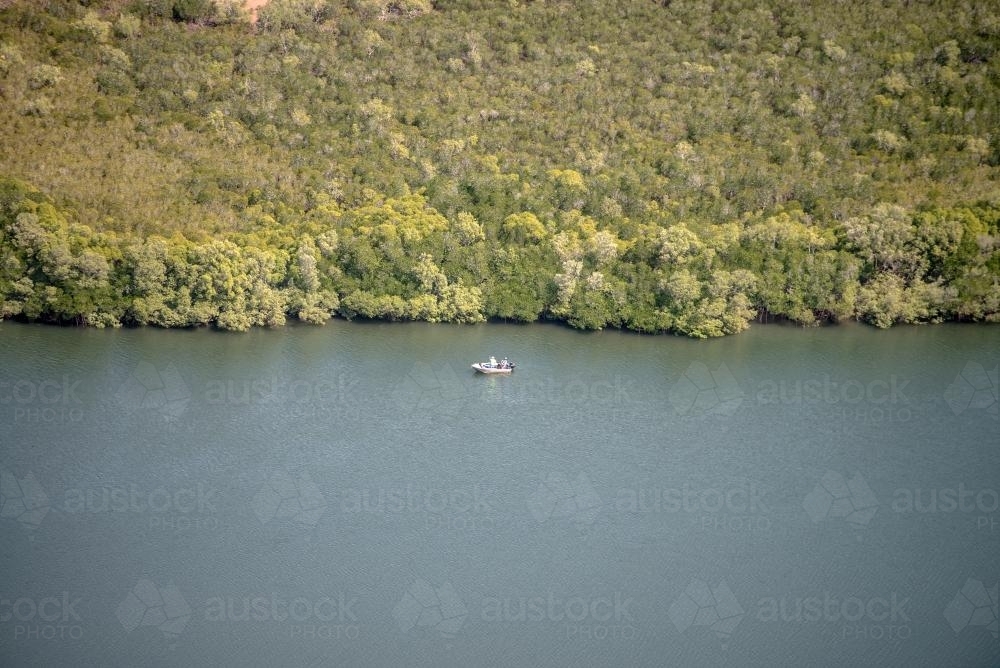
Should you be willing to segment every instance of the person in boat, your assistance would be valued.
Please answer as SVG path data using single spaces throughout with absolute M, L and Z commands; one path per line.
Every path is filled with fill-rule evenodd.
M 498 366 L 496 360 L 494 356 L 491 356 L 489 360 L 489 365 L 491 368 L 495 368 Z
M 500 366 L 505 369 L 510 367 L 510 364 L 507 357 L 504 357 L 501 361 Z

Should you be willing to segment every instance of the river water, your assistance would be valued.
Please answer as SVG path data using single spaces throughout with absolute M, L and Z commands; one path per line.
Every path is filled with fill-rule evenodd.
M 607 332 L 584 334 L 557 326 L 335 323 L 233 334 L 205 331 L 62 329 L 0 322 L 0 665 L 564 666 L 711 666 L 998 665 L 997 584 L 1000 574 L 1000 429 L 997 398 L 1000 328 L 951 325 L 876 330 L 856 325 L 811 329 L 771 325 L 717 341 Z M 510 356 L 519 366 L 510 377 L 476 376 L 468 365 L 491 354 Z

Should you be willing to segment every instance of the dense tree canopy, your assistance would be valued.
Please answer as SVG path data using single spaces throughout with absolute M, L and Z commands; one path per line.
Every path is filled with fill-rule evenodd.
M 781 317 L 804 323 L 857 318 L 878 326 L 955 319 L 1000 321 L 1000 10 L 989 3 L 943 1 L 830 3 L 744 2 L 481 2 L 470 0 L 270 0 L 253 24 L 239 0 L 14 0 L 0 8 L 0 317 L 95 325 L 215 326 L 233 330 L 280 325 L 289 317 L 318 324 L 333 316 L 459 322 L 553 318 L 584 328 L 615 327 L 707 337 L 739 332 L 757 317 Z

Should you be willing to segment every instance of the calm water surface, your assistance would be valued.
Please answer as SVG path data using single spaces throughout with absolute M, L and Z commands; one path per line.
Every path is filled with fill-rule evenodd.
M 1000 328 L 954 325 L 879 331 L 860 326 L 813 329 L 761 325 L 740 336 L 706 342 L 608 332 L 586 335 L 555 326 L 449 326 L 334 322 L 323 328 L 296 327 L 234 335 L 208 331 L 94 331 L 0 323 L 0 661 L 1 665 L 562 666 L 882 666 L 998 666 L 997 583 L 1000 578 L 1000 428 L 997 399 Z M 490 354 L 508 355 L 520 365 L 511 377 L 476 377 L 468 365 Z

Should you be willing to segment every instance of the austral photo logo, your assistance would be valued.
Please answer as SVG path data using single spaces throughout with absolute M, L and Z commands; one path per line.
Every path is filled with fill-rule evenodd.
M 633 614 L 634 598 L 618 591 L 600 595 L 584 595 L 568 596 L 551 591 L 540 595 L 508 597 L 489 596 L 483 599 L 481 605 L 481 621 L 507 625 L 522 624 L 551 624 L 569 639 L 577 641 L 590 641 L 613 640 L 625 641 L 634 640 L 638 634 Z
M 176 366 L 172 363 L 160 368 L 147 361 L 140 361 L 115 394 L 117 400 L 127 414 L 136 414 L 147 411 L 158 414 L 166 421 L 175 421 L 186 412 L 191 398 L 191 392 Z
M 219 623 L 275 624 L 286 630 L 289 637 L 300 640 L 356 640 L 361 635 L 357 609 L 358 598 L 341 592 L 332 595 L 288 597 L 272 592 L 241 596 L 216 596 L 204 602 L 204 618 L 206 622 Z
M 447 639 L 454 638 L 463 626 L 468 616 L 468 609 L 450 582 L 445 582 L 436 587 L 423 579 L 418 579 L 413 582 L 393 609 L 392 614 L 403 634 L 432 633 Z
M 136 484 L 77 487 L 66 490 L 62 507 L 63 511 L 70 514 L 134 514 L 148 519 L 148 527 L 153 530 L 177 532 L 195 529 L 217 529 L 219 525 L 215 503 L 218 490 L 202 482 L 185 486 L 168 488 L 163 486 L 149 489 Z
M 548 473 L 539 483 L 535 491 L 528 495 L 527 502 L 530 513 L 539 523 L 568 521 L 580 526 L 592 525 L 602 510 L 602 501 L 587 475 L 581 472 L 574 476 L 567 475 L 560 472 Z
M 723 649 L 727 649 L 731 637 L 745 616 L 745 612 L 726 581 L 722 580 L 714 587 L 699 579 L 693 579 L 687 587 L 669 606 L 669 617 L 679 633 L 684 633 L 693 627 L 706 627 L 720 642 Z
M 27 472 L 23 477 L 18 478 L 10 471 L 0 467 L 0 519 L 15 521 L 24 529 L 30 532 L 36 531 L 50 510 L 49 498 L 39 482 L 31 472 Z
M 270 472 L 265 482 L 258 488 L 251 501 L 252 510 L 265 529 L 274 536 L 292 534 L 308 536 L 318 523 L 321 517 L 327 511 L 327 503 L 321 491 L 307 472 L 293 473 L 284 469 L 278 469 Z
M 803 501 L 802 505 L 814 523 L 827 521 L 842 520 L 856 529 L 866 528 L 879 509 L 879 502 L 864 477 L 856 472 L 845 476 L 838 471 L 828 470 Z
M 744 393 L 727 366 L 723 362 L 713 371 L 704 362 L 696 361 L 691 363 L 684 373 L 670 388 L 668 398 L 675 411 L 681 416 L 698 417 L 714 416 L 727 417 L 733 416 L 744 400 Z
M 22 379 L 18 380 L 0 379 L 0 406 L 10 407 L 14 424 L 69 424 L 78 423 L 83 420 L 83 402 L 78 394 L 82 381 L 64 374 L 60 377 L 37 380 Z
M 170 582 L 162 586 L 147 578 L 141 578 L 128 593 L 116 609 L 116 616 L 127 634 L 141 627 L 153 627 L 159 630 L 164 638 L 172 647 L 187 625 L 191 617 L 192 610 L 176 585 Z
M 838 638 L 844 641 L 859 641 L 864 640 L 883 641 L 905 640 L 911 637 L 913 632 L 909 612 L 910 598 L 895 592 L 884 595 L 867 596 L 841 595 L 828 591 L 802 596 L 764 597 L 757 602 L 756 619 L 761 622 L 811 625 L 816 624 L 828 624 L 835 630 Z
M 82 599 L 67 591 L 38 597 L 32 596 L 15 596 L 0 594 L 0 629 L 4 629 L 3 635 L 7 636 L 8 628 L 13 642 L 44 641 L 69 641 L 82 639 L 84 635 L 81 616 L 79 611 Z
M 671 514 L 686 515 L 692 518 L 702 530 L 720 532 L 765 532 L 771 530 L 769 501 L 766 497 L 768 490 L 753 480 L 708 486 L 699 486 L 684 482 L 680 487 L 641 487 L 619 488 L 615 498 L 614 507 L 616 512 L 630 515 L 643 514 Z

